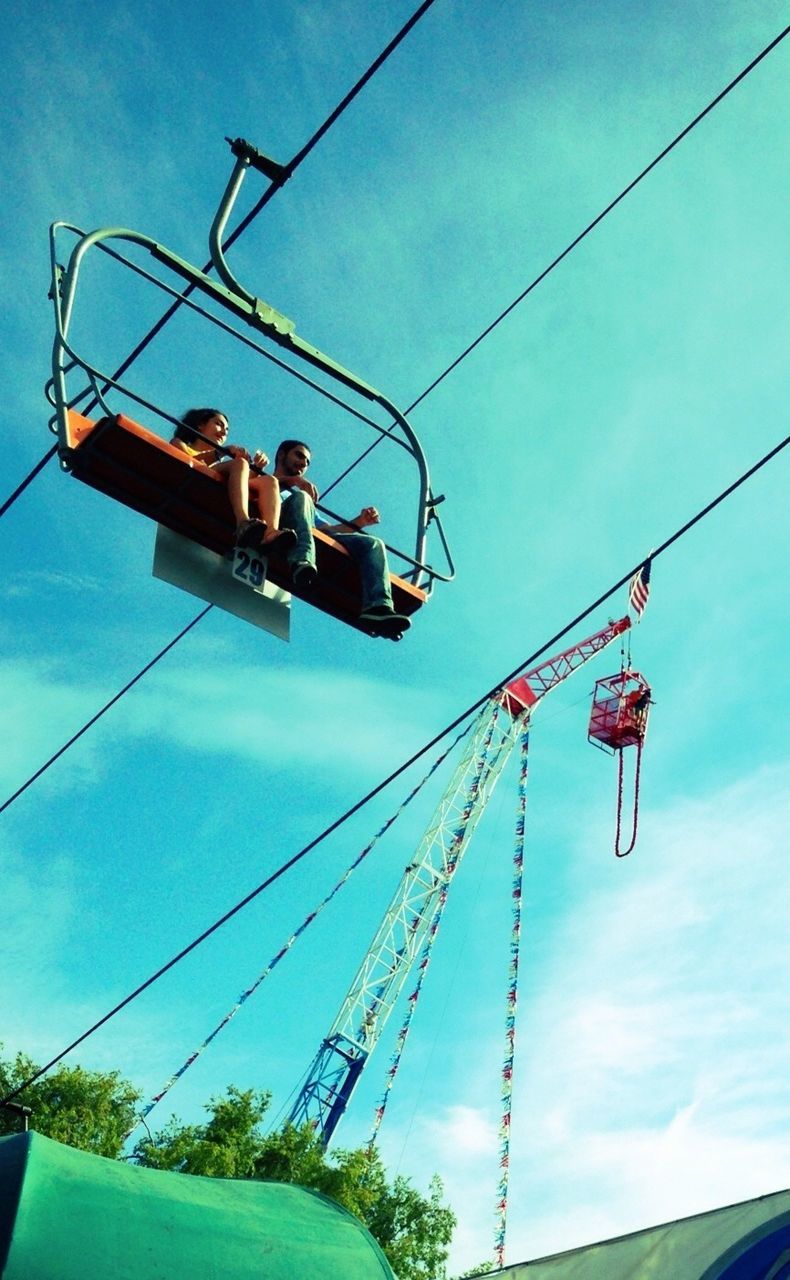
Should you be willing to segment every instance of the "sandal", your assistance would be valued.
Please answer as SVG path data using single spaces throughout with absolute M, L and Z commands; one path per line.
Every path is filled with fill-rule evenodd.
M 257 548 L 261 546 L 268 527 L 264 521 L 254 518 L 250 518 L 241 522 L 236 531 L 236 546 L 244 548 Z

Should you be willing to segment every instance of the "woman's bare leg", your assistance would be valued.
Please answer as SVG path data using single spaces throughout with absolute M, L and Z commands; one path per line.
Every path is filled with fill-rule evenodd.
M 256 497 L 260 514 L 269 528 L 264 538 L 264 545 L 277 537 L 279 530 L 279 523 L 281 504 L 279 484 L 273 476 L 269 475 L 250 476 L 249 487 L 250 493 Z
M 237 527 L 249 519 L 248 493 L 249 471 L 249 464 L 243 457 L 237 456 L 230 461 L 227 474 L 228 494 Z
M 212 470 L 225 476 L 229 499 L 237 527 L 249 519 L 248 495 L 249 465 L 243 457 L 239 456 L 213 464 Z

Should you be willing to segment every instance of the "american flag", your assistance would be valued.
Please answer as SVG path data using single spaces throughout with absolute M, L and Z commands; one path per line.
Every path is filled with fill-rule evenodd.
M 632 609 L 639 621 L 648 601 L 650 587 L 651 559 L 648 558 L 633 577 L 629 587 L 629 608 Z

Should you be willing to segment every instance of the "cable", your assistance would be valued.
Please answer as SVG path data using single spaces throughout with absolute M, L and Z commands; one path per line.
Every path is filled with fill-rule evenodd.
M 260 986 L 348 881 L 356 870 L 369 855 L 377 843 L 388 831 L 461 740 L 471 729 L 474 722 L 470 722 L 454 740 L 437 758 L 426 774 L 412 789 L 400 805 L 358 855 L 331 889 L 291 935 L 250 986 L 243 991 L 227 1014 L 188 1057 L 184 1063 L 168 1078 L 160 1092 L 154 1095 L 138 1115 L 134 1125 L 125 1135 L 124 1143 L 140 1122 L 146 1118 L 172 1087 L 185 1073 Z
M 209 606 L 193 619 L 187 627 L 93 717 L 10 797 L 0 807 L 0 815 L 114 704 L 171 648 L 214 606 Z M 693 518 L 650 556 L 653 560 L 768 462 L 785 448 L 790 441 L 788 436 Z M 536 657 L 579 622 L 586 617 L 638 571 L 641 566 L 642 561 L 629 574 L 597 600 L 541 649 Z M 378 790 L 383 788 L 443 736 L 459 724 L 469 714 L 478 709 L 494 690 L 486 695 L 397 771 Z M 533 659 L 529 658 L 494 688 L 499 688 L 514 678 Z M 374 790 L 360 803 L 359 808 L 375 795 Z M 353 809 L 341 821 L 357 810 Z M 336 828 L 332 827 L 324 835 Z
M 434 2 L 434 0 L 424 0 L 412 16 L 366 71 L 292 160 L 283 167 L 285 176 L 272 181 L 270 185 L 257 202 L 223 243 L 223 252 L 231 247 L 318 143 L 417 22 Z M 172 304 L 122 364 L 113 376 L 116 380 L 121 377 L 178 310 L 182 302 L 194 292 L 196 285 L 190 284 Z M 211 258 L 202 268 L 204 275 L 214 267 Z
M 668 154 L 790 33 L 789 25 L 755 57 L 587 226 L 433 381 L 404 411 L 408 415 L 484 340 Z M 425 1 L 303 148 L 285 168 L 286 178 L 272 184 L 224 243 L 223 248 L 229 248 L 268 202 L 282 183 L 289 177 L 428 8 L 435 0 Z M 162 316 L 113 376 L 119 378 L 177 311 L 182 302 L 178 299 Z M 54 454 L 52 449 L 0 509 L 0 518 Z M 379 436 L 324 492 L 324 496 L 337 486 L 384 438 Z M 187 298 L 196 287 L 189 284 L 180 297 Z M 210 261 L 203 269 L 205 274 L 213 265 Z
M 548 275 L 674 148 L 716 106 L 790 33 L 789 25 L 753 59 L 657 156 L 509 305 L 474 341 L 461 352 L 405 410 L 405 414 L 412 412 Z M 426 0 L 341 103 L 286 168 L 289 176 L 309 153 L 328 129 L 434 0 Z M 114 376 L 119 378 L 182 304 L 177 300 L 160 319 L 142 342 L 119 368 Z M 274 194 L 278 184 L 273 183 L 226 241 L 224 247 L 229 247 Z M 56 452 L 52 448 L 0 509 L 0 518 Z M 384 437 L 379 437 L 324 490 L 324 498 L 374 450 Z M 187 298 L 195 286 L 189 286 L 180 297 Z M 203 270 L 210 270 L 211 262 Z
M 403 412 L 408 415 L 521 303 L 654 168 L 786 37 L 790 31 L 789 25 L 772 41 L 698 114 L 693 119 L 575 238 L 458 356 L 454 359 Z M 324 492 L 324 497 L 379 445 L 383 437 L 378 437 Z
M 223 251 L 231 247 L 284 183 L 290 177 L 389 57 L 436 0 L 423 0 L 409 19 L 301 149 L 284 168 L 285 176 L 274 181 L 223 244 Z M 113 379 L 119 379 L 177 312 L 183 300 L 189 297 L 197 286 L 190 284 L 162 315 L 113 374 Z M 54 446 L 42 458 L 29 475 L 10 496 L 0 509 L 1 518 L 56 452 Z M 204 275 L 212 269 L 214 261 L 210 260 L 202 269 Z
M 755 57 L 618 195 L 588 225 L 500 314 L 429 386 L 405 412 L 410 412 L 452 372 L 515 307 L 519 305 L 541 282 L 679 143 L 685 137 L 790 33 L 789 25 Z
M 50 450 L 46 452 L 24 480 L 20 484 L 3 504 L 0 508 L 0 517 L 2 517 L 35 478 L 44 467 L 55 455 L 58 449 L 54 445 Z
M 134 1000 L 306 856 L 486 702 L 544 654 L 627 583 L 644 563 L 640 560 L 590 604 L 460 714 L 337 819 L 183 948 L 58 1054 L 0 1101 L 0 1106 L 16 1097 Z M 790 444 L 790 436 L 787 436 L 710 502 L 661 543 L 652 554 L 653 562 Z
M 424 1 L 302 148 L 285 168 L 289 177 L 304 160 L 435 1 Z M 172 647 L 209 611 L 205 609 L 165 650 L 114 697 L 0 807 L 0 815 L 16 799 L 74 743 Z M 113 379 L 120 378 L 178 310 L 182 303 L 194 291 L 195 285 L 189 285 L 153 326 L 114 373 Z M 257 203 L 224 242 L 223 249 L 230 247 L 268 202 L 285 179 L 273 182 Z M 0 509 L 1 518 L 58 450 L 53 446 L 42 458 Z M 213 267 L 210 260 L 203 268 L 204 274 Z
M 288 176 L 297 168 L 367 83 L 389 57 L 413 27 L 431 6 L 434 0 L 424 0 L 411 17 L 368 69 L 301 150 L 286 167 Z M 266 192 L 242 222 L 231 239 L 235 238 L 240 232 L 257 214 L 270 197 L 270 193 Z
M 468 716 L 498 689 L 516 676 L 520 670 L 541 655 L 631 578 L 640 566 L 639 564 L 482 698 L 448 726 L 276 872 L 184 949 L 16 1092 L 20 1092 L 129 1003 L 133 999 L 209 936 L 355 813 Z M 426 397 L 536 286 L 790 31 L 788 26 L 725 88 L 409 407 L 408 413 Z M 0 808 L 1 813 L 111 706 L 123 696 L 162 655 L 175 645 L 204 616 L 210 606 L 200 614 L 146 667 Z M 790 443 L 789 436 L 739 478 L 652 554 L 655 559 Z M 374 65 L 375 70 L 434 0 L 426 0 Z M 334 121 L 331 117 L 295 159 L 299 164 Z M 333 115 L 335 119 L 374 72 L 369 69 Z M 248 214 L 227 242 L 229 245 L 241 232 L 255 214 Z M 21 485 L 11 502 L 30 482 L 48 459 L 46 456 L 32 475 Z M 274 192 L 271 187 L 255 208 L 262 208 Z M 10 504 L 10 501 L 0 511 L 2 515 Z M 295 165 L 294 161 L 290 167 L 291 173 Z
M 0 815 L 35 781 L 79 739 L 93 725 L 177 644 L 214 606 L 210 603 L 142 669 L 93 716 L 20 787 L 0 806 Z

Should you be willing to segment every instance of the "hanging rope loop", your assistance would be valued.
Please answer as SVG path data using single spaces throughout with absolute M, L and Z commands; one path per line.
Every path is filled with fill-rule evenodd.
M 616 830 L 614 851 L 616 857 L 621 858 L 629 855 L 635 846 L 638 826 L 639 794 L 643 738 L 639 739 L 637 745 L 634 788 L 634 795 L 631 839 L 627 849 L 620 850 L 623 794 L 623 777 L 624 773 L 623 750 L 619 751 L 618 770 L 618 788 Z

